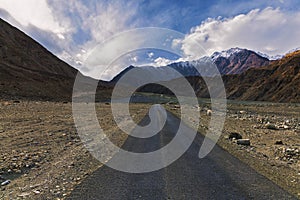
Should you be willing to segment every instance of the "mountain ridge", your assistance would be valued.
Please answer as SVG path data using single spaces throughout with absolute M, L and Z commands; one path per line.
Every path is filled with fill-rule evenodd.
M 213 53 L 210 57 L 205 56 L 197 60 L 176 62 L 167 65 L 167 67 L 170 67 L 176 70 L 184 76 L 186 77 L 191 76 L 200 76 L 199 72 L 196 68 L 208 60 L 210 62 L 214 63 L 218 69 L 221 75 L 232 74 L 239 74 L 253 67 L 259 67 L 264 66 L 269 64 L 271 62 L 266 58 L 262 57 L 255 52 L 247 49 L 235 48 L 230 48 L 232 49 L 225 50 L 221 52 L 217 52 Z M 131 69 L 135 67 L 131 65 L 131 66 L 126 68 L 114 77 L 111 82 L 115 83 L 123 75 Z M 163 73 L 164 66 L 160 67 L 152 67 L 147 66 L 145 67 L 141 67 L 147 70 L 159 70 Z M 178 75 L 172 74 L 169 73 L 169 69 L 168 72 L 164 80 L 168 80 L 178 78 Z
M 77 70 L 58 58 L 44 47 L 20 30 L 6 22 L 0 18 L 0 99 L 27 99 L 59 101 L 71 101 L 73 90 L 73 86 L 76 76 L 81 76 L 83 84 L 87 86 L 97 80 L 84 76 Z M 106 83 L 102 81 L 99 81 L 100 87 Z
M 83 86 L 88 86 L 87 88 L 83 87 L 81 93 L 94 92 L 87 89 L 92 84 L 98 83 L 97 94 L 98 99 L 104 98 L 109 99 L 113 87 L 120 77 L 114 79 L 110 82 L 100 81 L 84 76 L 77 70 L 58 58 L 41 45 L 19 30 L 1 19 L 0 21 L 0 99 L 20 99 L 62 101 L 66 100 L 71 101 L 73 92 L 73 87 L 76 75 L 82 76 Z M 242 49 L 233 49 L 231 53 L 220 56 L 214 56 L 215 62 L 220 61 L 217 65 L 221 72 L 229 99 L 248 100 L 276 101 L 283 102 L 300 102 L 299 95 L 300 77 L 299 73 L 300 57 L 300 51 L 293 52 L 286 55 L 281 60 L 271 61 L 262 57 L 253 51 Z M 200 97 L 209 97 L 205 84 L 200 76 L 194 76 L 194 72 L 185 72 L 188 80 L 194 88 L 196 93 Z M 147 86 L 141 88 L 148 89 L 153 92 L 165 92 L 158 87 L 154 88 Z M 193 61 L 177 64 L 185 69 Z M 162 66 L 157 70 L 163 70 Z M 174 70 L 177 67 L 173 66 Z M 172 79 L 171 82 L 176 79 Z
M 259 68 L 252 68 L 240 74 L 231 74 L 222 76 L 228 99 L 238 100 L 253 101 L 285 102 L 300 103 L 300 50 L 286 55 L 281 59 L 270 63 L 270 65 Z M 186 77 L 186 78 L 194 89 L 197 96 L 204 98 L 210 98 L 209 92 L 205 82 L 202 77 L 196 76 L 191 77 Z M 171 93 L 166 88 L 151 84 L 147 84 L 138 91 L 147 92 L 152 92 L 171 95 Z M 179 81 L 175 79 L 169 81 L 169 84 L 175 84 Z M 210 83 L 214 83 L 214 77 L 210 77 Z

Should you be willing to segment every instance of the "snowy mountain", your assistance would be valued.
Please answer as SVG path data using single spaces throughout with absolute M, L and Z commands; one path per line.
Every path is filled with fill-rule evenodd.
M 221 57 L 226 58 L 227 58 L 227 59 L 233 55 L 234 55 L 244 50 L 245 49 L 242 49 L 237 47 L 235 48 L 230 48 L 230 49 L 219 52 L 215 52 L 211 55 L 211 59 L 214 61 L 219 58 Z
M 217 67 L 219 71 L 222 75 L 229 74 L 239 74 L 244 72 L 253 67 L 257 68 L 258 67 L 265 66 L 269 64 L 269 60 L 266 58 L 261 56 L 255 52 L 250 50 L 238 48 L 232 48 L 227 50 L 213 53 L 210 57 L 203 57 L 198 60 L 194 61 L 190 61 L 174 63 L 167 65 L 175 69 L 181 73 L 185 76 L 200 76 L 195 67 L 197 67 L 208 59 L 214 63 Z
M 284 57 L 284 55 L 279 55 L 271 56 L 267 54 L 259 52 L 256 52 L 257 54 L 270 60 L 270 61 L 277 60 L 278 60 Z
M 181 74 L 186 77 L 195 76 L 200 76 L 198 70 L 201 70 L 201 76 L 214 76 L 218 74 L 215 69 L 212 65 L 215 64 L 221 75 L 235 74 L 239 74 L 244 72 L 253 67 L 256 68 L 268 65 L 269 63 L 268 59 L 259 55 L 253 51 L 245 49 L 237 48 L 232 48 L 225 51 L 213 53 L 211 57 L 203 57 L 197 60 L 191 61 L 178 62 L 167 65 L 169 67 L 179 72 L 180 74 L 174 72 L 165 67 L 153 67 L 149 66 L 143 67 L 138 67 L 148 71 L 149 76 L 150 74 L 161 77 L 162 81 L 178 78 Z M 124 73 L 133 68 L 132 66 L 119 73 L 111 82 L 116 82 Z

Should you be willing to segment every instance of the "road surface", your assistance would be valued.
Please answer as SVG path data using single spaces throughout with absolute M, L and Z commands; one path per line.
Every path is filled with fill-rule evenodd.
M 77 200 L 102 199 L 130 200 L 137 199 L 157 200 L 164 199 L 265 199 L 297 199 L 278 186 L 243 163 L 218 146 L 215 146 L 208 156 L 202 159 L 197 158 L 203 138 L 202 134 L 197 134 L 196 138 L 186 153 L 173 163 L 167 167 L 160 170 L 148 173 L 136 174 L 121 172 L 110 168 L 106 166 L 101 167 L 79 184 L 67 199 Z M 176 133 L 180 120 L 171 114 L 167 113 L 168 120 L 160 133 L 150 138 L 145 139 L 128 137 L 122 148 L 134 152 L 148 152 L 159 149 L 169 143 Z M 140 124 L 148 124 L 149 118 L 145 117 Z

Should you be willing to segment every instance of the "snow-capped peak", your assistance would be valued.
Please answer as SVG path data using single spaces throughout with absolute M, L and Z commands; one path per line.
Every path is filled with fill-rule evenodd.
M 292 53 L 296 51 L 300 50 L 300 47 L 296 48 L 295 48 L 287 52 L 287 54 Z
M 279 55 L 271 56 L 267 54 L 260 52 L 255 52 L 262 57 L 267 58 L 269 60 L 277 60 L 282 58 L 283 56 L 284 55 Z
M 244 49 L 236 47 L 237 48 L 230 48 L 230 49 L 219 52 L 214 52 L 211 56 L 211 58 L 214 62 L 217 58 L 221 57 L 228 58 L 233 55 L 240 52 L 240 51 L 244 50 Z

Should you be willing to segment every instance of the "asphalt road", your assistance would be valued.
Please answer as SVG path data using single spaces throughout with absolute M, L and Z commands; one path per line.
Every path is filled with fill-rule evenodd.
M 198 157 L 199 150 L 203 140 L 202 134 L 197 134 L 196 138 L 186 153 L 173 163 L 167 167 L 157 171 L 147 173 L 137 174 L 127 173 L 118 171 L 105 166 L 98 169 L 77 186 L 68 198 L 74 200 L 78 199 L 82 200 L 95 199 L 115 199 L 119 200 L 146 199 L 152 200 L 161 199 L 262 199 L 297 199 L 263 176 L 257 173 L 251 168 L 234 157 L 216 145 L 207 157 L 200 159 Z M 180 120 L 168 112 L 168 119 L 165 126 L 160 133 L 150 138 L 142 139 L 140 138 L 128 137 L 122 148 L 134 152 L 148 152 L 159 149 L 169 143 L 176 133 Z M 141 124 L 147 124 L 149 120 L 146 116 L 141 122 Z

